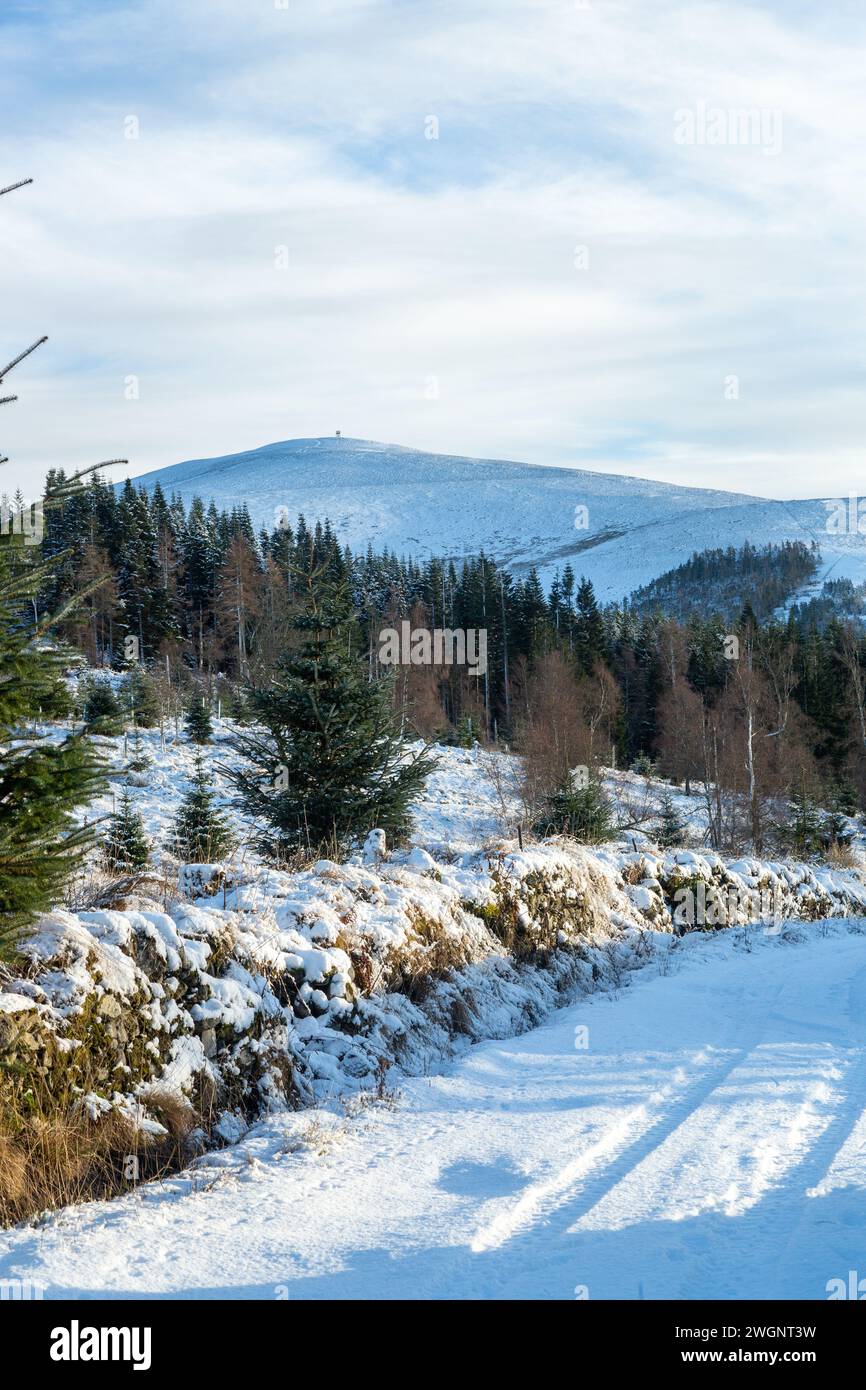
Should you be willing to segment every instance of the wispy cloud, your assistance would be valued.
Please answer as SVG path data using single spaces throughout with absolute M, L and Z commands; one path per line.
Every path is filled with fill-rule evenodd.
M 0 353 L 47 331 L 51 341 L 19 377 L 20 404 L 3 412 L 6 481 L 33 490 L 46 467 L 126 454 L 137 472 L 181 459 L 334 430 L 447 451 L 589 466 L 774 495 L 826 495 L 862 486 L 864 292 L 862 284 L 866 110 L 861 94 L 865 30 L 855 7 L 817 16 L 810 8 L 618 3 L 417 3 L 212 0 L 144 0 L 132 7 L 80 3 L 4 10 L 5 176 L 35 175 L 36 186 L 4 200 Z

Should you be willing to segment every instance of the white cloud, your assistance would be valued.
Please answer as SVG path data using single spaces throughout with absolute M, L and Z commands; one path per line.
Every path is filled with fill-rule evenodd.
M 52 341 L 10 380 L 22 401 L 3 410 L 4 485 L 32 488 L 46 466 L 128 454 L 134 472 L 297 435 L 343 432 L 453 452 L 581 465 L 774 495 L 821 495 L 865 487 L 857 449 L 863 432 L 861 259 L 866 108 L 861 98 L 862 32 L 823 32 L 756 8 L 549 2 L 540 4 L 292 4 L 290 10 L 199 0 L 176 9 L 154 0 L 126 12 L 71 7 L 57 27 L 13 35 L 24 70 L 51 54 L 62 77 L 47 85 L 44 105 L 16 102 L 13 176 L 34 173 L 38 184 L 0 203 L 4 241 L 2 350 L 9 354 L 44 330 Z M 781 112 L 782 149 L 676 144 L 675 111 L 699 106 Z M 140 116 L 140 139 L 123 139 L 123 117 Z M 439 141 L 424 140 L 426 115 L 440 116 Z M 124 399 L 124 381 L 138 376 L 140 399 Z M 725 399 L 725 380 L 739 378 L 739 399 Z M 275 269 L 275 248 L 286 246 L 288 269 Z M 588 266 L 575 269 L 575 246 L 587 247 Z

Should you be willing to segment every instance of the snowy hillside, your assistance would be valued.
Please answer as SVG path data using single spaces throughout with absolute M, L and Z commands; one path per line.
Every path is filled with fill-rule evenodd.
M 45 1296 L 318 1297 L 821 1297 L 828 1281 L 856 1266 L 856 1199 L 864 1183 L 863 1080 L 866 1056 L 866 892 L 860 835 L 849 867 L 727 859 L 700 847 L 704 828 L 700 797 L 674 794 L 687 826 L 682 847 L 660 850 L 637 829 L 593 849 L 562 839 L 520 844 L 513 838 L 517 788 L 514 755 L 448 747 L 416 806 L 412 846 L 374 848 L 291 872 L 267 868 L 246 848 L 217 865 L 178 865 L 159 851 L 193 768 L 194 748 L 184 735 L 144 730 L 141 745 L 151 764 L 135 778 L 136 803 L 154 846 L 155 866 L 108 907 L 94 899 L 101 881 L 85 877 L 78 900 L 45 916 L 23 944 L 24 969 L 0 979 L 0 1063 L 74 1081 L 92 1126 L 123 1124 L 123 1152 L 146 1155 L 179 1128 L 180 1161 L 153 1183 L 131 1177 L 122 1195 L 43 1215 L 45 1203 L 23 1207 L 25 1221 L 0 1233 L 0 1278 L 45 1287 Z M 608 786 L 625 821 L 644 821 L 663 785 L 633 773 L 609 773 Z M 702 888 L 726 906 L 718 929 L 679 934 L 675 905 Z M 99 740 L 112 772 L 112 790 L 88 808 L 89 817 L 110 810 L 125 757 L 121 737 Z M 220 721 L 209 757 L 217 798 L 225 800 L 228 722 Z
M 819 542 L 824 559 L 820 577 L 866 578 L 866 535 L 829 536 L 824 500 L 784 502 L 575 469 L 439 455 L 368 441 L 331 437 L 285 441 L 235 455 L 184 462 L 145 475 L 138 481 L 149 489 L 158 481 L 168 497 L 176 491 L 188 502 L 195 494 L 226 508 L 246 503 L 256 524 L 274 527 L 276 508 L 286 507 L 291 521 L 301 512 L 310 520 L 330 518 L 342 541 L 361 553 L 370 545 L 421 559 L 434 555 L 458 557 L 481 551 L 520 572 L 535 564 L 546 584 L 569 560 L 578 573 L 589 574 L 602 600 L 621 598 L 700 549 L 794 539 Z M 587 508 L 586 527 L 575 526 L 575 508 Z
M 483 847 L 513 842 L 518 822 L 525 823 L 527 811 L 520 794 L 520 760 L 516 756 L 482 748 L 464 749 L 438 745 L 435 766 L 413 808 L 411 843 L 437 855 L 475 854 Z M 133 777 L 135 803 L 157 864 L 166 858 L 166 845 L 181 802 L 190 789 L 198 748 L 181 731 L 139 730 L 140 749 L 149 764 L 145 773 Z M 683 849 L 703 849 L 708 843 L 706 802 L 698 782 L 690 794 L 664 780 L 631 771 L 606 769 L 602 780 L 613 803 L 615 824 L 632 827 L 618 835 L 621 850 L 636 851 L 651 843 L 647 831 L 660 820 L 664 798 L 668 798 L 684 828 Z M 231 719 L 218 719 L 207 754 L 210 779 L 215 802 L 235 833 L 238 844 L 229 859 L 233 867 L 262 868 L 261 860 L 249 842 L 251 827 L 238 809 L 225 771 L 240 761 L 231 744 L 239 729 Z M 98 737 L 95 742 L 110 771 L 107 789 L 91 801 L 85 814 L 89 821 L 110 815 L 116 808 L 119 794 L 128 779 L 127 765 L 131 746 L 126 737 Z M 866 870 L 866 830 L 858 818 L 844 818 L 851 846 Z M 57 736 L 57 726 L 44 725 L 46 736 Z M 422 744 L 411 745 L 417 753 Z

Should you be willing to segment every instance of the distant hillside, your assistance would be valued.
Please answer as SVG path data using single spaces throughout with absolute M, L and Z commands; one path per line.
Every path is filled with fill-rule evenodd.
M 687 562 L 661 575 L 632 594 L 629 606 L 641 613 L 660 612 L 684 621 L 693 616 L 705 617 L 716 614 L 730 621 L 735 620 L 748 602 L 760 621 L 768 618 L 817 574 L 821 557 L 817 546 L 800 541 L 787 541 L 779 545 L 773 544 L 757 547 L 749 543 L 739 548 L 714 548 L 693 554 Z
M 822 630 L 834 619 L 842 621 L 866 622 L 866 584 L 855 585 L 849 578 L 826 581 L 815 594 L 808 593 L 802 597 L 800 602 L 792 605 L 791 612 L 793 619 L 804 632 L 814 627 Z
M 277 508 L 287 507 L 289 516 L 331 520 L 340 540 L 362 553 L 368 545 L 421 559 L 436 555 L 458 558 L 484 551 L 520 575 L 535 564 L 546 586 L 566 563 L 592 579 L 601 600 L 620 599 L 704 549 L 793 540 L 820 543 L 823 559 L 818 577 L 866 579 L 866 536 L 827 537 L 824 501 L 776 502 L 723 491 L 684 487 L 637 478 L 566 468 L 551 468 L 499 460 L 474 460 L 355 439 L 329 437 L 284 441 L 239 454 L 184 462 L 145 475 L 137 481 L 149 489 L 159 482 L 167 496 L 176 491 L 188 502 L 195 494 L 226 508 L 246 502 L 255 523 L 273 526 Z

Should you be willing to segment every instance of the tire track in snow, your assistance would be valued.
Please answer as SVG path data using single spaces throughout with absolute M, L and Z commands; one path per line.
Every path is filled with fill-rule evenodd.
M 412 1103 L 370 1113 L 330 1156 L 286 1155 L 287 1120 L 277 1115 L 219 1163 L 231 1166 L 225 1186 L 184 1196 L 180 1179 L 142 1199 L 135 1221 L 127 1199 L 76 1209 L 33 1230 L 7 1231 L 0 1240 L 0 1272 L 38 1276 L 55 1292 L 213 1296 L 272 1297 L 273 1286 L 286 1284 L 293 1298 L 572 1298 L 578 1279 L 595 1297 L 824 1297 L 825 1279 L 862 1265 L 862 1203 L 866 1180 L 866 968 L 866 935 L 823 940 L 816 932 L 800 944 L 758 941 L 755 955 L 740 955 L 734 941 L 692 942 L 694 956 L 671 976 L 646 975 L 608 1010 L 589 1000 L 509 1044 L 484 1044 L 425 1088 L 411 1084 Z M 595 1012 L 599 1048 L 583 1066 L 572 1049 L 574 1023 Z M 244 1154 L 271 1160 L 243 1167 Z
M 748 1048 L 735 1049 L 714 1066 L 712 1056 L 716 1049 L 704 1048 L 676 1069 L 671 1082 L 657 1091 L 645 1102 L 633 1107 L 600 1138 L 550 1178 L 529 1186 L 515 1204 L 478 1230 L 470 1243 L 473 1253 L 496 1249 L 529 1227 L 545 1220 L 568 1200 L 575 1189 L 603 1163 L 607 1163 L 604 1174 L 598 1181 L 601 1193 L 587 1196 L 587 1210 L 598 1202 L 607 1190 L 614 1186 L 682 1123 L 681 1107 L 695 1108 L 748 1056 Z M 697 1079 L 689 1080 L 694 1069 L 704 1058 L 707 1062 Z
M 861 1120 L 866 1089 L 866 1050 L 852 1046 L 851 1028 L 827 1026 L 833 1042 L 804 1041 L 802 1035 L 816 1030 L 810 1021 L 767 1010 L 767 1033 L 781 1021 L 797 1030 L 798 1040 L 760 1042 L 722 1082 L 715 1105 L 711 1093 L 668 1138 L 591 1209 L 581 1203 L 563 1237 L 592 1239 L 598 1231 L 620 1231 L 636 1265 L 647 1252 L 640 1232 L 655 1229 L 665 1257 L 680 1262 L 678 1290 L 671 1286 L 676 1272 L 648 1261 L 648 1296 L 691 1297 L 693 1287 L 710 1288 L 716 1297 L 767 1297 L 786 1276 L 793 1280 L 792 1297 L 823 1297 L 824 1282 L 803 1285 L 802 1266 L 813 1263 L 814 1248 L 827 1242 L 819 1224 L 829 1219 L 807 1200 Z M 813 1235 L 804 1258 L 792 1260 L 793 1248 L 804 1233 Z M 726 1285 L 720 1270 L 738 1269 L 737 1278 Z M 849 1045 L 840 1049 L 836 1038 L 846 1039 Z M 866 970 L 861 991 L 866 1001 Z M 658 1276 L 664 1287 L 652 1286 Z
M 832 1029 L 845 1033 L 851 1042 L 856 1036 L 860 1045 L 842 1052 L 838 1058 L 844 1069 L 837 1107 L 829 1122 L 797 1166 L 787 1175 L 784 1184 L 771 1197 L 772 1206 L 779 1209 L 774 1218 L 785 1230 L 784 1242 L 772 1262 L 773 1269 L 793 1272 L 795 1279 L 803 1267 L 803 1261 L 797 1258 L 797 1250 L 805 1243 L 810 1249 L 816 1244 L 814 1228 L 826 1222 L 821 1199 L 832 1191 L 831 1172 L 846 1148 L 857 1147 L 857 1137 L 866 1116 L 866 968 L 857 973 L 848 988 L 848 1029 Z M 793 1289 L 790 1297 L 823 1296 L 825 1286 L 817 1278 L 813 1287 Z M 841 1272 L 828 1266 L 828 1278 Z

